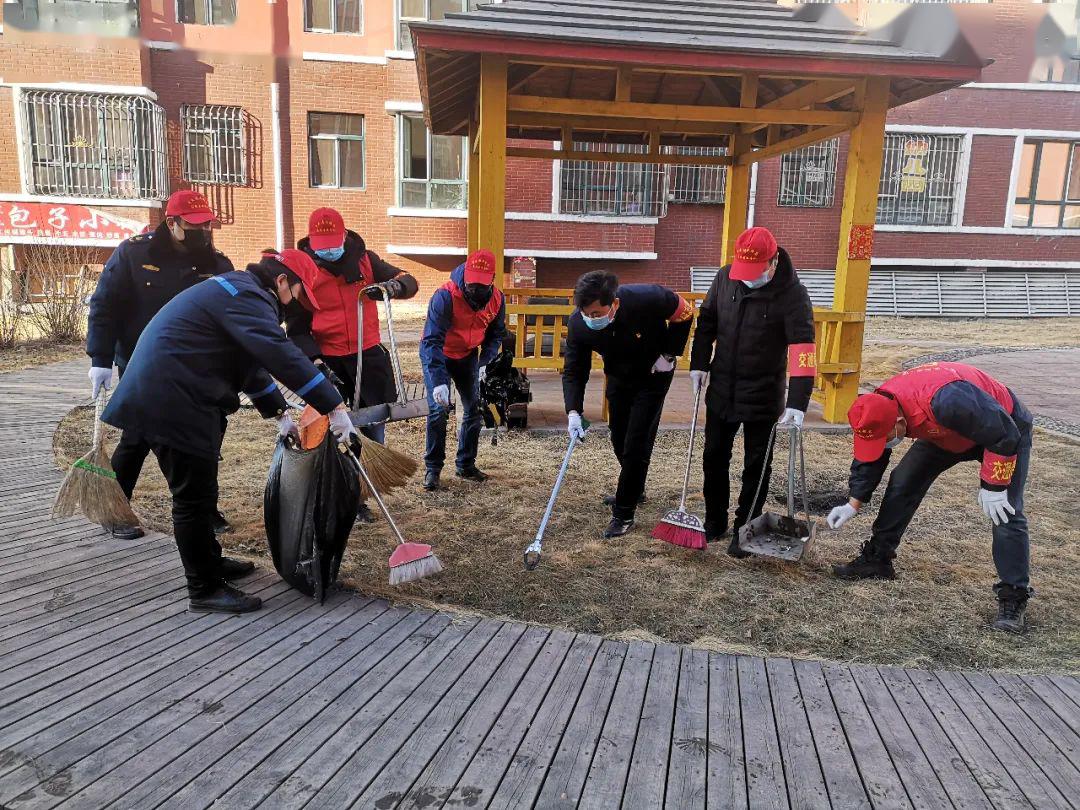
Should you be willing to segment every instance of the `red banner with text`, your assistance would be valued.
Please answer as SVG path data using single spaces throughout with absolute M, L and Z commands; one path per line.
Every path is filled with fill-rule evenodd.
M 144 230 L 146 224 L 80 205 L 26 202 L 0 201 L 0 242 L 5 239 L 62 244 L 78 243 L 99 240 L 117 243 Z

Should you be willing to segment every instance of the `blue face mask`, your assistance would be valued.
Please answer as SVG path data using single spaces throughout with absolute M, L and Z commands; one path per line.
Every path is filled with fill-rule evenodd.
M 323 249 L 315 251 L 316 256 L 328 262 L 335 262 L 343 256 L 345 251 L 344 246 L 339 247 Z
M 768 268 L 761 276 L 755 279 L 747 280 L 742 281 L 744 284 L 751 289 L 757 289 L 762 287 L 771 280 Z
M 582 311 L 582 317 L 585 324 L 588 328 L 598 331 L 607 327 L 613 321 L 613 310 L 609 310 L 607 314 L 595 318 L 587 316 Z

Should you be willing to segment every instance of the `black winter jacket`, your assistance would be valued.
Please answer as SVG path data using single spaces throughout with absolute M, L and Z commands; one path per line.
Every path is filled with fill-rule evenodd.
M 740 281 L 733 281 L 728 276 L 730 264 L 719 271 L 699 311 L 690 364 L 691 370 L 710 370 L 710 382 L 706 394 L 708 416 L 728 421 L 776 420 L 783 411 L 789 344 L 813 344 L 815 338 L 812 307 L 808 292 L 799 280 L 787 252 L 781 247 L 777 270 L 772 280 L 762 288 L 752 290 Z M 813 377 L 792 377 L 787 396 L 787 406 L 805 412 L 812 392 Z

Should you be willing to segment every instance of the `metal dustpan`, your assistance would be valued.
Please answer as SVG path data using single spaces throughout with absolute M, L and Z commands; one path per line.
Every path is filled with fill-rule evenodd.
M 802 432 L 798 426 L 792 424 L 788 431 L 787 515 L 765 512 L 741 528 L 738 539 L 739 548 L 754 555 L 776 558 L 791 562 L 799 562 L 816 537 L 817 525 L 810 517 L 808 507 Z M 807 519 L 796 518 L 795 503 L 796 452 L 798 452 L 798 461 L 803 512 Z M 764 484 L 765 471 L 764 466 L 754 500 L 756 504 Z M 769 438 L 770 452 L 774 444 L 778 426 L 774 425 Z

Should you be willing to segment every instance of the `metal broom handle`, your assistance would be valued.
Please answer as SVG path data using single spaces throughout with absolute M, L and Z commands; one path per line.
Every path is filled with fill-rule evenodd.
M 406 544 L 405 540 L 368 475 L 358 455 L 354 455 L 360 475 L 376 502 L 382 513 L 391 527 L 400 546 Z
M 751 506 L 751 511 L 753 511 L 753 507 L 757 504 L 761 489 L 765 479 L 765 474 L 768 467 L 768 460 L 772 452 L 777 432 L 778 423 L 774 423 L 770 432 L 768 447 L 766 452 L 765 463 L 763 463 L 758 485 Z M 745 428 L 744 430 L 744 442 L 745 440 Z
M 357 367 L 355 377 L 352 407 L 354 411 L 358 411 L 361 406 L 361 391 L 363 340 L 363 324 L 364 316 L 363 312 L 364 300 L 363 290 L 362 289 L 357 298 L 357 307 L 358 323 L 357 330 L 358 334 L 357 345 Z
M 403 405 L 406 400 L 406 392 L 398 354 L 398 349 L 394 330 L 388 283 L 383 282 L 378 285 L 383 291 L 383 300 L 386 316 L 388 337 L 391 349 L 391 362 L 398 394 L 398 404 Z
M 686 464 L 681 498 L 679 508 L 680 512 L 684 513 L 688 489 L 693 456 L 700 403 L 703 385 L 699 385 L 695 393 L 694 410 L 692 416 L 691 429 L 689 443 L 689 447 Z

